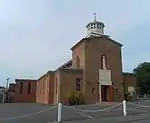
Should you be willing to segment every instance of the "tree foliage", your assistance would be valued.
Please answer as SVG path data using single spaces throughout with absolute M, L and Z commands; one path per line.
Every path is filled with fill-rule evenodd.
M 136 74 L 137 84 L 137 88 L 139 88 L 141 94 L 148 93 L 150 93 L 150 62 L 145 62 L 140 64 L 132 71 Z

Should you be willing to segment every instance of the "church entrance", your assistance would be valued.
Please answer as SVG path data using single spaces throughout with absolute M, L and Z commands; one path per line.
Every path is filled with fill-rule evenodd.
M 97 102 L 111 102 L 112 101 L 113 91 L 112 86 L 110 85 L 99 85 L 98 83 L 98 88 L 97 88 L 99 93 L 98 93 L 97 97 L 98 96 L 97 100 L 98 98 Z
M 106 55 L 103 54 L 101 57 L 101 68 L 99 70 L 99 77 L 98 84 L 99 92 L 98 90 L 99 94 L 98 93 L 99 99 L 98 97 L 99 101 L 100 102 L 105 102 L 112 101 L 112 87 L 111 74 L 111 70 L 107 69 L 107 62 Z
M 102 101 L 105 102 L 110 101 L 110 91 L 109 86 L 105 85 L 102 85 L 101 88 Z

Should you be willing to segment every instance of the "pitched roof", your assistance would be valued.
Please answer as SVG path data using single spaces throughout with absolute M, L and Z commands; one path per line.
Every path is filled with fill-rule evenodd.
M 0 90 L 2 88 L 6 88 L 4 86 L 0 86 Z
M 134 73 L 124 72 L 123 71 L 123 75 L 126 76 L 135 76 L 135 74 Z
M 39 80 L 45 76 L 49 74 L 51 74 L 55 72 L 50 70 L 44 74 L 39 78 L 37 79 Z
M 83 69 L 79 68 L 60 68 L 58 69 L 64 71 L 69 72 L 83 72 Z
M 64 63 L 64 64 L 59 67 L 60 68 L 64 68 L 68 67 L 72 65 L 72 60 L 70 60 Z
M 74 45 L 71 49 L 72 50 L 78 46 L 79 45 L 85 42 L 85 41 L 89 41 L 93 39 L 97 39 L 104 38 L 109 40 L 110 41 L 111 41 L 116 44 L 120 46 L 124 46 L 122 44 L 114 40 L 113 40 L 106 35 L 104 35 L 99 37 L 85 38 L 81 39 L 79 42 Z
M 96 21 L 90 22 L 85 26 L 87 27 L 91 24 L 100 24 L 104 26 L 102 27 L 105 27 L 104 23 L 99 21 L 98 21 L 94 20 Z
M 28 79 L 15 79 L 15 82 L 20 81 L 32 81 L 30 82 L 35 81 L 36 81 L 38 80 Z

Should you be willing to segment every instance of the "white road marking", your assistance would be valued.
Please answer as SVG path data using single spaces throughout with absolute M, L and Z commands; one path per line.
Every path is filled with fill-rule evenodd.
M 90 119 L 94 119 L 92 120 L 96 119 L 93 117 L 80 112 L 76 112 L 76 113 L 81 115 Z

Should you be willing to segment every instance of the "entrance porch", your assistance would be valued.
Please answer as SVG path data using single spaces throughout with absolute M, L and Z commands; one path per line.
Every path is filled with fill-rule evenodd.
M 110 70 L 100 69 L 99 71 L 99 75 L 98 90 L 99 94 L 98 95 L 98 102 L 111 102 L 112 101 L 113 91 L 112 86 L 111 75 L 111 71 Z
M 101 88 L 101 101 L 104 102 L 111 102 L 112 100 L 112 87 L 107 85 L 102 85 Z

